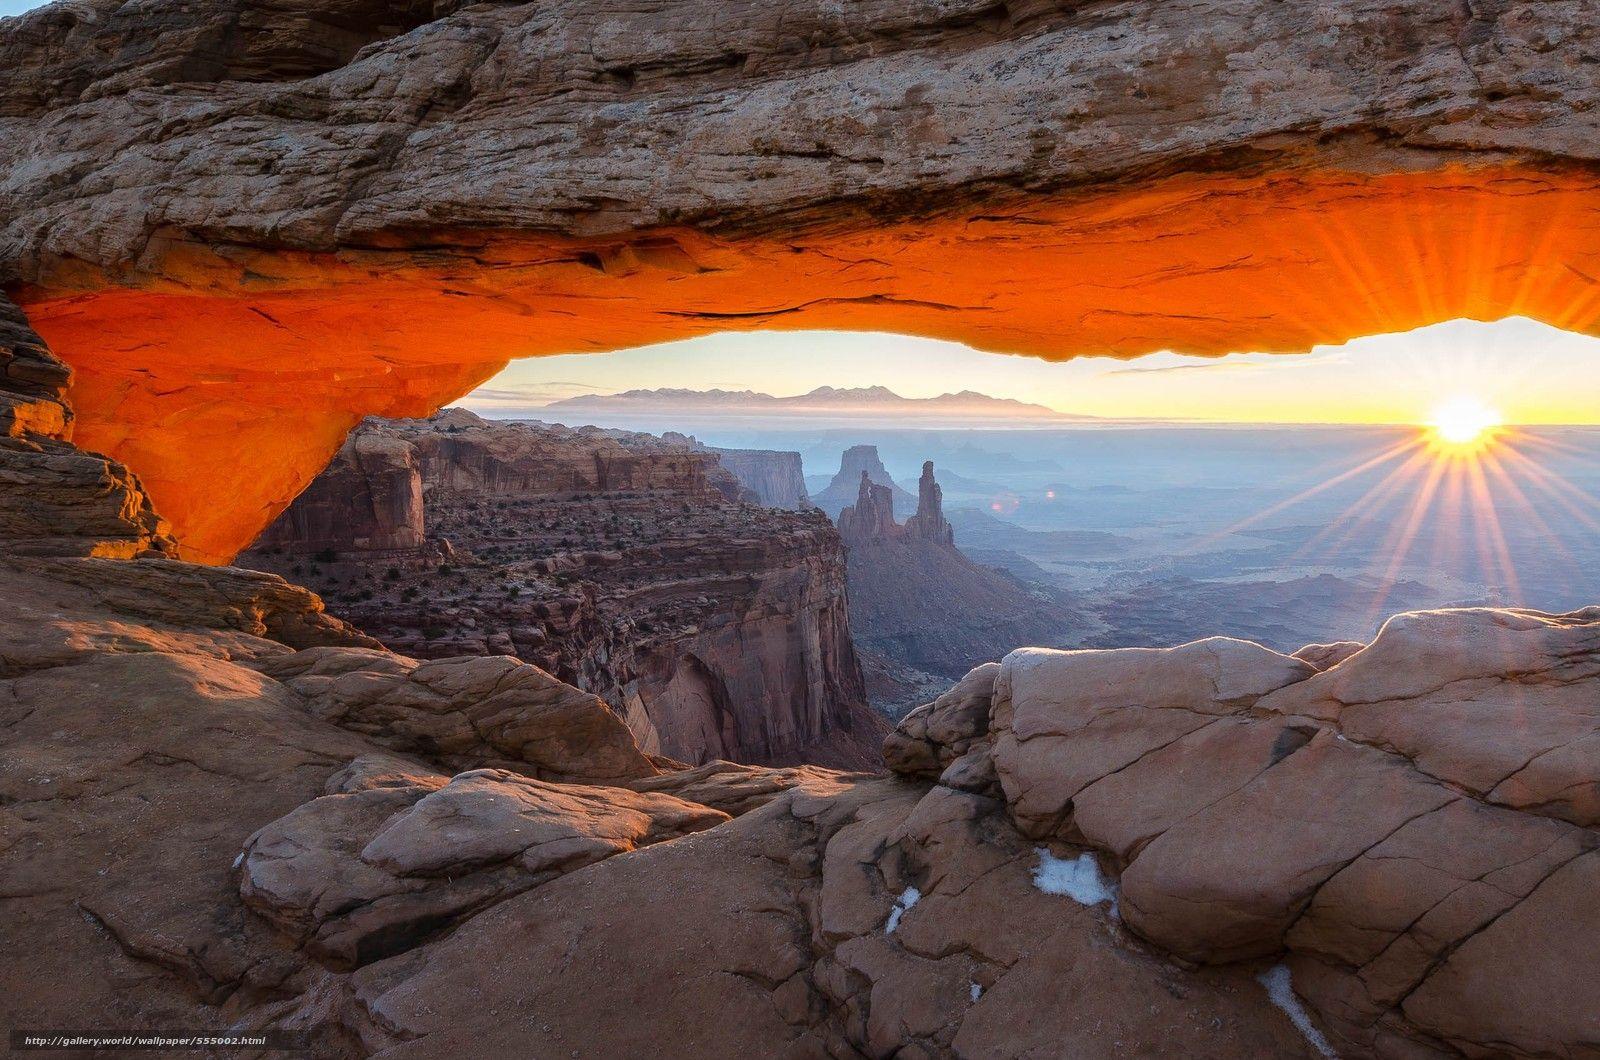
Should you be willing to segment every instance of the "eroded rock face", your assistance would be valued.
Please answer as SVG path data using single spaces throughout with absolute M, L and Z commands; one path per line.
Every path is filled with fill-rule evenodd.
M 722 758 L 764 764 L 814 762 L 847 768 L 873 768 L 886 726 L 867 706 L 849 623 L 843 550 L 838 536 L 819 514 L 773 510 L 745 502 L 745 490 L 712 453 L 694 443 L 637 433 L 485 421 L 464 410 L 450 410 L 426 422 L 367 422 L 352 436 L 333 463 L 240 562 L 305 580 L 390 648 L 421 657 L 511 654 L 535 663 L 554 676 L 603 698 L 624 718 L 645 751 L 696 764 Z
M 1338 0 L 1306 13 L 1283 3 L 906 4 L 806 2 L 774 8 L 693 2 L 428 5 L 371 0 L 206 5 L 81 0 L 9 21 L 0 33 L 0 277 L 76 375 L 80 440 L 133 468 L 194 556 L 231 558 L 311 479 L 362 414 L 421 415 L 493 374 L 510 356 L 619 348 L 743 326 L 903 331 L 1037 355 L 1296 349 L 1458 317 L 1531 316 L 1580 331 L 1597 327 L 1588 278 L 1600 274 L 1600 241 L 1582 219 L 1596 204 L 1594 29 L 1587 7 L 1518 0 L 1481 9 L 1413 0 Z M 219 481 L 250 462 L 238 505 L 213 506 L 193 483 Z
M 756 495 L 759 502 L 767 506 L 792 510 L 803 510 L 813 506 L 805 487 L 801 455 L 796 452 L 718 448 L 712 447 L 707 450 L 717 455 L 720 464 Z
M 1310 1057 L 1316 1055 L 1243 970 L 1182 971 L 1128 936 L 1107 913 L 1040 890 L 1031 882 L 1040 854 L 1005 824 L 993 801 L 936 787 L 932 792 L 880 780 L 854 784 L 823 798 L 799 791 L 712 831 L 610 860 L 500 904 L 437 945 L 368 966 L 311 999 L 298 1019 L 339 1018 L 377 1056 L 420 1055 L 408 1041 L 425 1034 L 429 1050 L 467 1047 L 466 1029 L 483 1010 L 519 1012 L 524 1018 L 481 1025 L 475 1049 L 493 1053 L 723 1056 L 1008 1056 L 1064 1049 L 1094 1057 L 1129 1048 L 1154 1055 Z M 655 914 L 662 891 L 674 894 L 673 916 Z M 625 997 L 632 1019 L 612 1018 Z M 1071 1005 L 1041 1002 L 1066 995 Z
M 420 663 L 378 649 L 317 648 L 262 660 L 256 666 L 300 695 L 315 716 L 372 736 L 381 745 L 399 751 L 424 754 L 455 769 L 510 764 L 535 775 L 557 779 L 620 782 L 659 772 L 638 748 L 625 723 L 601 700 L 563 683 L 538 668 L 504 656 L 454 658 Z
M 884 753 L 886 765 L 895 773 L 934 780 L 955 762 L 973 751 L 989 756 L 990 713 L 995 682 L 1001 669 L 999 663 L 987 663 L 973 669 L 954 686 L 933 701 L 910 712 L 886 739 Z
M 1269 692 L 1313 675 L 1310 665 L 1250 643 L 1226 638 L 1214 638 L 1171 649 L 1123 649 L 1061 652 L 1026 648 L 1008 655 L 997 677 L 992 722 L 995 732 L 995 764 L 1009 804 L 1025 832 L 1039 836 L 1055 835 L 1075 796 L 1087 785 L 1223 717 L 1246 711 Z
M 1600 704 L 1592 692 L 1600 672 L 1600 607 L 1557 616 L 1528 611 L 1477 609 L 1411 613 L 1390 618 L 1370 647 L 1314 680 L 1267 699 L 1264 708 L 1334 721 L 1350 739 L 1395 750 L 1426 774 L 1459 786 L 1485 801 L 1594 827 L 1600 818 Z

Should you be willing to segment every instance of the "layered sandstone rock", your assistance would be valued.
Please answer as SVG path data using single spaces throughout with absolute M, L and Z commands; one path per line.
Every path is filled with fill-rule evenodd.
M 1019 644 L 1065 642 L 1076 621 L 1063 603 L 1027 587 L 1000 570 L 975 563 L 957 549 L 952 528 L 942 513 L 942 495 L 931 462 L 924 465 L 917 508 L 903 526 L 894 519 L 892 489 L 872 481 L 869 470 L 860 473 L 856 503 L 839 513 L 839 529 L 847 551 L 851 627 L 864 656 L 953 680 L 986 659 L 998 657 Z M 885 681 L 883 691 L 874 690 L 881 709 L 897 714 L 916 702 L 905 703 L 906 693 Z
M 891 518 L 913 512 L 918 501 L 893 481 L 883 464 L 874 445 L 857 445 L 846 449 L 841 456 L 840 468 L 827 487 L 816 495 L 814 503 L 833 518 L 837 519 L 845 507 L 856 505 L 863 478 L 889 491 L 890 499 L 887 510 Z
M 1578 1055 L 1590 1031 L 1583 1021 L 1600 1000 L 1593 977 L 1568 975 L 1573 949 L 1557 936 L 1569 930 L 1592 941 L 1594 928 L 1577 895 L 1600 858 L 1591 803 L 1595 771 L 1579 751 L 1600 732 L 1588 706 L 1600 668 L 1594 637 L 1600 614 L 1592 609 L 1562 616 L 1520 611 L 1448 611 L 1396 616 L 1369 647 L 1324 671 L 1255 645 L 1218 639 L 1167 650 L 1015 651 L 998 667 L 975 671 L 950 696 L 909 715 L 885 751 L 893 769 L 923 778 L 948 765 L 939 783 L 952 791 L 987 771 L 1011 821 L 1026 835 L 1096 847 L 1116 873 L 1116 908 L 1129 929 L 1163 950 L 1205 965 L 1287 956 L 1287 973 L 1341 1055 Z
M 729 819 L 728 814 L 661 794 L 636 794 L 612 788 L 550 784 L 500 770 L 478 770 L 454 776 L 406 777 L 406 782 L 331 791 L 256 832 L 247 840 L 239 869 L 243 902 L 319 960 L 336 967 L 353 967 L 412 947 L 419 939 L 506 898 L 613 855 L 714 826 Z
M 803 510 L 813 506 L 805 487 L 801 454 L 794 452 L 709 447 L 708 451 L 717 455 L 720 464 L 756 495 L 759 502 L 767 506 L 792 510 Z
M 729 7 L 725 1 L 466 5 L 278 0 L 269 5 L 75 0 L 8 21 L 0 34 L 0 280 L 72 366 L 82 440 L 138 473 L 193 555 L 226 560 L 307 484 L 363 414 L 422 415 L 488 377 L 510 356 L 611 349 L 726 329 L 770 326 L 898 331 L 1043 356 L 1296 349 L 1448 319 L 1523 314 L 1580 331 L 1597 327 L 1589 278 L 1600 274 L 1600 241 L 1582 219 L 1595 205 L 1593 31 L 1586 7 L 1519 2 L 1476 7 L 1403 0 L 1338 0 L 1306 13 L 1279 3 L 1008 5 L 982 0 L 909 8 L 898 2 Z M 238 479 L 238 504 L 215 505 L 197 484 Z
M 846 608 L 844 559 L 838 537 L 821 517 L 743 505 L 744 488 L 703 447 L 627 432 L 486 422 L 460 409 L 424 422 L 368 422 L 352 436 L 328 470 L 268 531 L 242 562 L 306 579 L 389 647 L 424 657 L 515 654 L 604 699 L 623 714 L 646 750 L 696 764 L 719 758 L 766 763 L 818 762 L 849 767 L 875 766 L 884 725 L 867 708 Z

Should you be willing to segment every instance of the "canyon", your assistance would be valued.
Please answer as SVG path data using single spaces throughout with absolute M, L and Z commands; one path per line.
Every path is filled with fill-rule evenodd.
M 868 675 L 869 690 L 875 706 L 893 716 L 905 713 L 928 688 L 956 679 L 977 664 L 1001 656 L 1018 644 L 1056 645 L 1071 643 L 1083 621 L 1066 602 L 997 569 L 974 562 L 957 548 L 954 531 L 943 512 L 942 492 L 930 461 L 923 465 L 915 511 L 900 525 L 894 515 L 895 486 L 876 483 L 867 469 L 860 471 L 857 502 L 839 512 L 838 525 L 847 553 L 850 623 Z
M 10 519 L 25 491 L 2 491 L 0 577 L 9 606 L 0 615 L 0 889 L 8 914 L 0 1018 L 18 1028 L 56 1026 L 89 1009 L 135 1024 L 272 1033 L 316 1056 L 579 1055 L 1012 1055 L 1061 1049 L 1223 1057 L 1583 1055 L 1600 1001 L 1588 959 L 1596 933 L 1600 608 L 1559 615 L 1487 608 L 1397 615 L 1370 644 L 1312 645 L 1292 656 L 1222 637 L 1173 648 L 1062 652 L 1024 647 L 976 668 L 905 718 L 883 747 L 890 774 L 710 763 L 694 768 L 646 753 L 618 710 L 539 668 L 503 655 L 420 660 L 385 650 L 276 575 L 176 561 L 125 468 L 23 431 L 2 448 L 11 485 L 32 465 L 56 488 L 52 534 Z M 941 548 L 949 542 L 928 474 L 922 518 L 894 529 Z M 54 475 L 75 461 L 100 467 L 104 477 Z M 847 522 L 893 532 L 869 510 Z M 49 351 L 18 329 L 37 364 Z
M 876 766 L 883 725 L 867 706 L 847 612 L 844 553 L 837 534 L 822 515 L 749 504 L 750 492 L 721 464 L 726 455 L 691 443 L 617 431 L 487 421 L 456 408 L 424 421 L 367 421 L 351 434 L 334 461 L 237 562 L 301 581 L 338 606 L 342 615 L 392 649 L 420 658 L 516 655 L 616 708 L 646 752 L 695 764 L 717 759 L 766 764 L 809 762 L 862 768 Z M 766 465 L 769 454 L 753 454 L 744 469 Z
M 852 445 L 841 455 L 840 468 L 824 489 L 820 490 L 812 501 L 832 518 L 838 519 L 844 508 L 856 503 L 860 494 L 860 485 L 863 478 L 889 491 L 890 501 L 888 512 L 890 517 L 910 515 L 916 508 L 917 500 L 893 480 L 883 463 L 874 445 Z
M 125 1028 L 281 1032 L 314 1056 L 812 1056 L 1581 1057 L 1595 1053 L 1600 912 L 1600 610 L 1454 609 L 1397 614 L 1370 641 L 1281 651 L 1223 637 L 1170 647 L 1065 652 L 1010 644 L 907 715 L 883 743 L 887 773 L 675 760 L 643 748 L 622 707 L 503 653 L 424 659 L 388 650 L 305 587 L 227 563 L 288 509 L 366 416 L 426 417 L 518 356 L 612 349 L 734 327 L 893 329 L 1038 356 L 1284 350 L 1448 318 L 1523 314 L 1578 331 L 1600 332 L 1594 4 L 1364 2 L 998 3 L 458 3 L 67 0 L 0 23 L 0 766 L 0 1022 L 13 1029 L 73 1028 L 90 1013 Z M 652 458 L 599 431 L 615 461 L 526 466 L 469 446 L 449 478 L 462 492 L 578 482 L 542 519 L 611 517 L 582 494 L 680 489 L 738 512 L 692 449 Z M 320 534 L 340 504 L 368 515 L 361 542 L 442 568 L 417 454 L 404 427 L 351 451 L 367 491 L 312 498 L 296 526 Z M 876 483 L 858 481 L 848 533 L 941 550 L 950 538 L 929 490 L 909 531 Z M 819 514 L 763 512 L 818 542 L 838 534 Z

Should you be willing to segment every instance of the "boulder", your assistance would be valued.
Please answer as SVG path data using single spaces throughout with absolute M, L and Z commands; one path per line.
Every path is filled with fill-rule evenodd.
M 990 724 L 990 705 L 1000 664 L 991 662 L 974 668 L 953 686 L 930 703 L 917 707 L 905 716 L 884 742 L 884 760 L 889 769 L 899 774 L 933 780 L 980 741 L 987 742 Z
M 1600 607 L 1560 615 L 1479 608 L 1401 614 L 1389 619 L 1369 646 L 1333 669 L 1263 700 L 1262 709 L 1335 721 L 1346 737 L 1405 755 L 1419 770 L 1493 802 L 1586 825 L 1600 824 L 1600 759 L 1591 752 L 1600 746 L 1600 703 L 1590 689 L 1600 670 Z
M 453 778 L 392 776 L 382 783 L 359 781 L 353 789 L 316 798 L 251 835 L 240 858 L 240 893 L 245 903 L 321 961 L 343 969 L 414 947 L 422 939 L 488 905 L 606 857 L 707 828 L 729 819 L 724 813 L 668 796 L 571 785 L 555 785 L 498 770 L 477 770 Z
M 1292 657 L 1305 661 L 1319 671 L 1330 669 L 1364 648 L 1365 644 L 1355 641 L 1337 641 L 1337 642 L 1310 644 L 1304 646 L 1292 653 Z
M 1088 785 L 1225 716 L 1243 712 L 1268 693 L 1308 678 L 1316 672 L 1307 664 L 1252 643 L 1224 638 L 1213 638 L 1169 649 L 1126 649 L 1079 651 L 1020 649 L 1004 658 L 996 682 L 990 720 L 995 733 L 994 764 L 1011 811 L 1025 835 L 1065 834 L 1074 796 Z
M 256 666 L 303 698 L 309 710 L 319 718 L 371 736 L 378 744 L 396 751 L 425 755 L 457 769 L 502 765 L 539 778 L 609 783 L 654 776 L 659 772 L 641 752 L 623 720 L 601 700 L 558 680 L 536 667 L 505 656 L 475 656 L 421 662 L 374 649 L 316 648 L 259 661 Z

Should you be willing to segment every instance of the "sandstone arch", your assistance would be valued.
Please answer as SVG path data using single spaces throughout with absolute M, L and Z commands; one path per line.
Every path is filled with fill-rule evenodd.
M 466 391 L 515 356 L 607 349 L 736 327 L 894 329 L 1034 356 L 1285 350 L 1458 317 L 1525 315 L 1572 330 L 1600 332 L 1600 170 L 1595 169 L 1597 3 L 1341 1 L 1305 7 L 1255 0 L 895 3 L 728 6 L 725 1 L 475 5 L 389 36 L 324 72 L 304 54 L 305 22 L 242 23 L 236 3 L 119 23 L 114 0 L 71 0 L 0 28 L 0 283 L 75 374 L 78 440 L 133 467 L 193 558 L 224 560 L 244 544 L 313 476 L 361 414 L 420 414 Z

